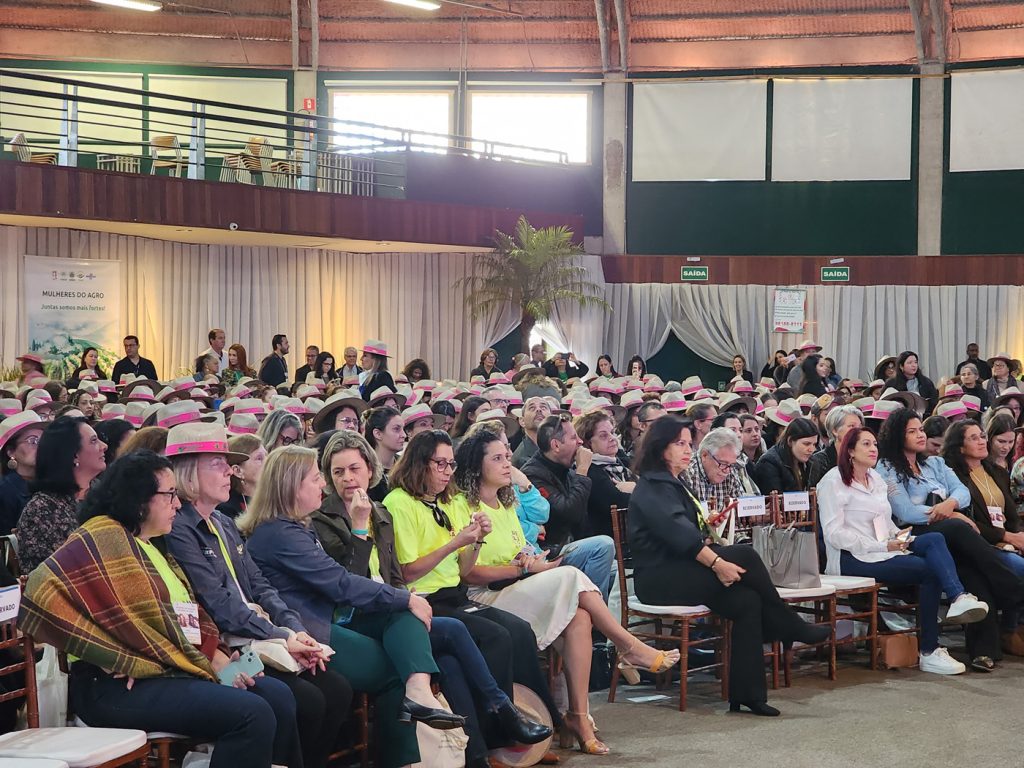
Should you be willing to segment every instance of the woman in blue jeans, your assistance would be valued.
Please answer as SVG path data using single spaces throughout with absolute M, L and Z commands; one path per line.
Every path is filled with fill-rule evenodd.
M 914 538 L 900 532 L 893 522 L 888 497 L 888 485 L 874 469 L 878 456 L 877 440 L 869 429 L 857 426 L 845 435 L 839 448 L 836 467 L 827 472 L 817 487 L 819 517 L 828 556 L 826 573 L 870 577 L 892 585 L 919 585 L 920 670 L 938 674 L 955 675 L 966 671 L 965 665 L 951 657 L 938 642 L 938 612 L 941 595 L 944 591 L 952 601 L 947 621 L 963 624 L 984 620 L 989 606 L 966 591 L 958 578 L 955 565 L 942 535 L 937 533 L 925 533 Z

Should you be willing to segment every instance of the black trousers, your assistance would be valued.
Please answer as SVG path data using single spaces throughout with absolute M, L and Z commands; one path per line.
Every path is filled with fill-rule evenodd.
M 299 674 L 278 671 L 267 667 L 264 673 L 279 680 L 288 686 L 294 696 L 299 739 L 305 768 L 326 768 L 328 758 L 337 743 L 340 730 L 348 718 L 354 692 L 345 677 L 332 670 L 318 671 L 315 675 L 307 671 Z
M 997 550 L 962 520 L 942 520 L 931 524 L 914 526 L 913 533 L 917 534 L 932 531 L 941 533 L 954 560 L 959 577 L 965 588 L 991 607 L 985 620 L 964 626 L 968 655 L 973 659 L 983 655 L 997 660 L 1002 658 L 997 607 L 1006 609 L 1015 608 L 1024 598 L 1024 583 L 1003 563 Z
M 765 702 L 767 698 L 763 644 L 777 640 L 792 642 L 806 626 L 802 618 L 781 600 L 762 561 L 751 546 L 744 545 L 712 546 L 717 555 L 746 569 L 739 582 L 726 588 L 711 569 L 693 560 L 678 562 L 670 573 L 637 572 L 635 586 L 638 598 L 644 602 L 659 605 L 705 605 L 715 613 L 733 622 L 730 647 L 729 698 L 731 702 Z
M 531 689 L 544 701 L 556 726 L 561 724 L 561 717 L 539 663 L 536 637 L 528 622 L 508 612 L 492 607 L 483 607 L 467 602 L 456 606 L 446 601 L 440 601 L 433 604 L 434 615 L 453 617 L 463 622 L 478 647 L 499 687 L 513 701 L 513 682 L 517 682 Z

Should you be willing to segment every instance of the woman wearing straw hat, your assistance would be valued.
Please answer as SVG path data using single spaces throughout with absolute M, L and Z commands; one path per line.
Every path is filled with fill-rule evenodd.
M 36 476 L 32 487 L 33 494 L 23 511 L 18 524 L 20 552 L 19 557 L 23 572 L 28 573 L 57 549 L 78 524 L 77 513 L 78 502 L 84 497 L 91 483 L 106 467 L 106 446 L 85 419 L 64 416 L 51 423 L 40 439 L 36 455 Z
M 389 350 L 387 344 L 382 340 L 370 339 L 363 345 L 361 363 L 362 371 L 359 375 L 359 389 L 364 399 L 369 401 L 371 394 L 375 392 L 382 387 L 389 387 L 392 392 L 396 391 L 395 381 L 388 369 Z
M 0 423 L 0 495 L 0 535 L 8 535 L 18 525 L 18 520 L 30 497 L 29 485 L 35 478 L 38 445 L 46 425 L 34 411 L 25 411 L 6 418 Z
M 1005 389 L 1017 387 L 1019 383 L 1013 376 L 1010 370 L 1012 359 L 1007 353 L 999 353 L 988 360 L 992 373 L 991 378 L 986 381 L 984 385 L 990 401 L 994 402 Z
M 230 452 L 226 431 L 219 425 L 194 422 L 171 427 L 165 452 L 172 465 L 181 507 L 164 539 L 169 552 L 181 566 L 194 589 L 197 599 L 219 628 L 228 647 L 242 647 L 253 641 L 281 640 L 298 673 L 284 672 L 267 665 L 266 674 L 286 684 L 294 696 L 303 763 L 323 768 L 347 716 L 352 693 L 344 678 L 334 673 L 323 674 L 327 655 L 307 632 L 297 612 L 289 607 L 256 566 L 232 520 L 218 512 L 215 507 L 229 498 L 232 467 L 250 458 L 246 454 Z
M 319 434 L 338 429 L 346 429 L 358 432 L 360 425 L 360 417 L 370 406 L 360 397 L 358 390 L 340 390 L 327 399 L 323 406 L 313 419 L 313 428 L 315 433 Z
M 21 373 L 17 381 L 18 385 L 24 383 L 26 378 L 30 378 L 33 374 L 45 376 L 43 356 L 31 353 L 26 353 L 15 358 L 20 364 Z
M 248 512 L 238 521 L 248 536 L 248 546 L 255 561 L 289 604 L 294 606 L 316 640 L 330 645 L 335 651 L 327 666 L 345 676 L 355 688 L 375 695 L 383 768 L 409 765 L 429 756 L 420 756 L 415 729 L 406 724 L 416 720 L 436 729 L 462 728 L 465 719 L 441 707 L 430 690 L 430 676 L 438 672 L 427 633 L 433 620 L 430 605 L 423 597 L 349 572 L 326 555 L 308 521 L 320 506 L 325 481 L 319 469 L 315 450 L 293 445 L 271 454 Z

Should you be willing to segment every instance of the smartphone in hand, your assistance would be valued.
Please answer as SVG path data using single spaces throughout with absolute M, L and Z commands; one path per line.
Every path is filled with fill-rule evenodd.
M 252 648 L 250 644 L 239 649 L 239 657 L 228 664 L 219 672 L 218 677 L 221 685 L 234 686 L 235 681 L 239 674 L 245 674 L 252 678 L 264 671 L 264 666 L 257 653 Z

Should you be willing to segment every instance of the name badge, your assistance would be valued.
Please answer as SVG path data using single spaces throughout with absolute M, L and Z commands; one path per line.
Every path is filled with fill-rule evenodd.
M 200 645 L 202 641 L 197 604 L 192 602 L 174 602 L 172 605 L 180 627 L 186 639 L 194 645 Z
M 0 622 L 8 621 L 17 617 L 19 612 L 21 596 L 20 586 L 16 584 L 0 589 Z
M 1002 507 L 994 506 L 988 506 L 987 509 L 992 525 L 997 528 L 1001 529 L 1005 529 L 1005 516 Z
M 738 517 L 745 517 L 762 516 L 766 514 L 765 504 L 765 500 L 763 496 L 742 496 L 738 499 L 737 510 Z
M 795 492 L 785 492 L 782 494 L 783 498 L 783 509 L 786 511 L 810 511 L 809 493 L 805 491 L 797 491 Z

